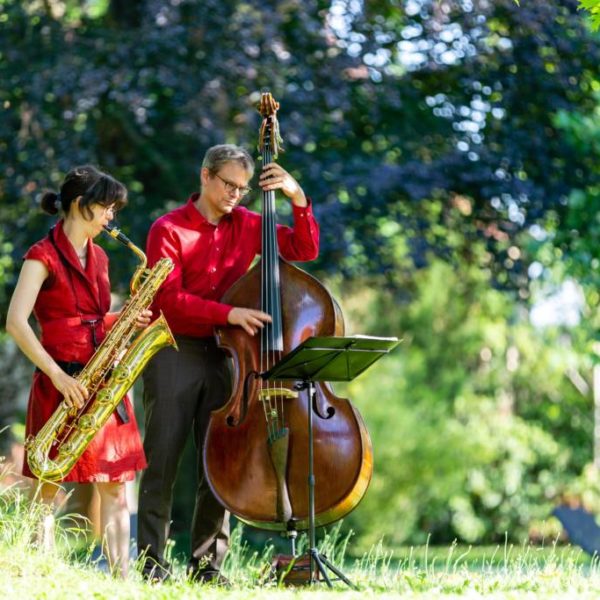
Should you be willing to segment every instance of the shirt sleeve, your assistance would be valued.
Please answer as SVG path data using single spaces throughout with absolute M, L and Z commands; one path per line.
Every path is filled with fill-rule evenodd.
M 174 268 L 157 292 L 153 307 L 162 311 L 169 324 L 175 332 L 181 332 L 189 329 L 190 322 L 209 325 L 226 325 L 228 316 L 232 306 L 203 298 L 186 290 L 183 284 L 183 276 L 181 243 L 176 231 L 167 224 L 157 222 L 151 228 L 148 236 L 147 245 L 148 262 L 151 267 L 162 257 L 170 258 L 173 262 Z
M 44 264 L 48 272 L 48 277 L 43 284 L 43 288 L 45 289 L 54 284 L 55 280 L 56 267 L 55 263 L 49 253 L 40 241 L 29 248 L 23 256 L 23 260 L 36 260 Z
M 49 269 L 51 268 L 50 259 L 47 252 L 45 252 L 40 244 L 35 244 L 27 250 L 23 257 L 23 260 L 37 260 L 41 262 Z
M 294 224 L 293 228 L 278 225 L 277 230 L 278 243 L 281 255 L 284 259 L 292 261 L 309 261 L 317 258 L 319 251 L 319 227 L 313 213 L 312 202 L 309 198 L 307 207 L 299 207 L 292 204 Z

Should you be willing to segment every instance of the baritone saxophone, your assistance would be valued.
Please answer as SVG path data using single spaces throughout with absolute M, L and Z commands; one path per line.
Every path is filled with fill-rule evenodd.
M 31 470 L 40 480 L 59 481 L 69 473 L 98 431 L 106 422 L 154 354 L 163 347 L 171 346 L 177 349 L 176 342 L 162 313 L 151 325 L 140 331 L 136 325 L 137 316 L 150 306 L 156 293 L 173 268 L 172 260 L 163 257 L 150 269 L 146 269 L 147 260 L 145 254 L 117 229 L 106 226 L 105 232 L 131 249 L 141 261 L 130 282 L 131 296 L 125 307 L 99 347 L 80 373 L 75 377 L 88 391 L 88 399 L 82 408 L 69 408 L 63 400 L 50 418 L 35 436 L 29 436 L 26 442 L 27 458 Z

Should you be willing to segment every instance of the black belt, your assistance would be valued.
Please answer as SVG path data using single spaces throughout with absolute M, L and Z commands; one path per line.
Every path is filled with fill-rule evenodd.
M 81 363 L 73 361 L 61 361 L 55 360 L 56 364 L 66 373 L 70 376 L 73 377 L 84 369 L 85 365 Z M 122 423 L 128 423 L 130 419 L 125 406 L 124 400 L 121 400 L 115 410 Z M 40 368 L 36 368 L 36 371 L 41 372 Z
M 73 361 L 68 362 L 62 361 L 55 361 L 62 370 L 67 373 L 71 377 L 82 371 L 84 369 L 85 365 L 81 363 Z

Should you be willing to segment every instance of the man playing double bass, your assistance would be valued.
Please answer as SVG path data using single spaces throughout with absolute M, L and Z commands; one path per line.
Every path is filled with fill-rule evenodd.
M 157 294 L 153 308 L 156 314 L 162 309 L 180 349 L 165 348 L 154 357 L 144 372 L 145 448 L 148 466 L 141 479 L 138 515 L 138 549 L 145 557 L 143 574 L 147 579 L 160 580 L 168 577 L 170 569 L 163 556 L 171 515 L 173 488 L 179 464 L 188 436 L 193 432 L 196 449 L 198 484 L 191 534 L 191 555 L 188 565 L 188 576 L 199 581 L 223 581 L 218 571 L 228 547 L 229 515 L 214 497 L 203 474 L 202 447 L 211 412 L 225 404 L 231 392 L 231 376 L 227 356 L 216 345 L 212 327 L 227 324 L 241 327 L 250 335 L 256 334 L 271 317 L 262 311 L 223 304 L 218 300 L 247 270 L 261 249 L 261 215 L 237 205 L 250 190 L 248 186 L 254 171 L 254 161 L 241 147 L 226 144 L 212 147 L 205 154 L 200 175 L 200 192 L 192 194 L 186 204 L 160 217 L 150 228 L 147 245 L 149 267 L 162 257 L 169 257 L 176 266 Z M 311 206 L 298 182 L 276 162 L 263 166 L 259 181 L 262 190 L 281 190 L 292 202 L 294 227 L 277 226 L 277 236 L 281 257 L 291 261 L 313 261 L 318 255 L 319 231 Z

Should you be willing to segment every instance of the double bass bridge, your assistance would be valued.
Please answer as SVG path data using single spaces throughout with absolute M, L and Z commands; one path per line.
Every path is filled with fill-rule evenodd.
M 298 399 L 298 392 L 296 392 L 287 388 L 281 387 L 279 388 L 265 388 L 260 390 L 258 395 L 260 400 L 264 403 L 269 403 L 275 401 L 279 399 Z

